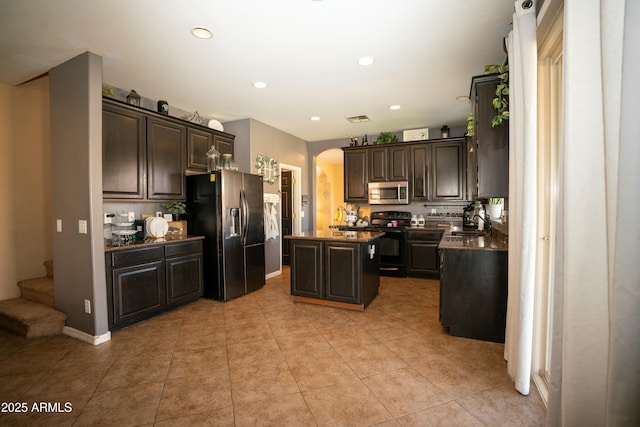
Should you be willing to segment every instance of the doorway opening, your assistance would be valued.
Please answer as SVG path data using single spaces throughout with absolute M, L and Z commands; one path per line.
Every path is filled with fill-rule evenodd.
M 315 159 L 316 171 L 316 203 L 315 228 L 318 230 L 328 230 L 330 226 L 334 224 L 334 214 L 339 207 L 344 205 L 344 160 L 343 151 L 337 148 L 333 148 L 324 151 L 318 154 Z
M 289 254 L 287 241 L 284 238 L 285 235 L 296 234 L 301 231 L 301 188 L 301 168 L 281 163 L 279 165 L 281 202 L 280 206 L 281 231 L 280 235 L 281 241 L 280 265 L 289 265 Z

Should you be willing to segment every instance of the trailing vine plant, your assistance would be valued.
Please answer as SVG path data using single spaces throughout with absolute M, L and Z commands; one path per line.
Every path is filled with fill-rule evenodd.
M 496 127 L 502 124 L 504 120 L 509 120 L 509 64 L 505 61 L 497 65 L 489 64 L 485 65 L 485 74 L 497 74 L 500 81 L 496 88 L 495 97 L 492 102 L 493 107 L 497 113 L 492 119 L 492 127 Z

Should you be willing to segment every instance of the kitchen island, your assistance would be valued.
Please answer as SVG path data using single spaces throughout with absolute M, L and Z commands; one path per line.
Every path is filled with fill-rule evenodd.
M 508 236 L 496 230 L 484 232 L 457 230 L 446 230 L 439 245 L 440 257 L 440 323 L 448 328 L 451 335 L 495 342 L 504 342 L 505 336 L 507 295 Z
M 348 231 L 331 231 L 318 230 L 284 237 L 290 243 L 291 274 L 291 293 L 295 301 L 363 311 L 377 295 L 380 282 L 379 270 L 380 266 L 379 242 L 384 233 L 380 232 Z

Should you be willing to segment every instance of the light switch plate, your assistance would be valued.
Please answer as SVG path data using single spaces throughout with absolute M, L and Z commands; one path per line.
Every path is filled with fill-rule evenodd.
M 79 220 L 78 223 L 78 232 L 81 234 L 87 234 L 87 221 L 85 220 Z
M 62 221 L 61 219 L 57 219 L 56 222 L 56 231 L 58 232 L 62 232 Z

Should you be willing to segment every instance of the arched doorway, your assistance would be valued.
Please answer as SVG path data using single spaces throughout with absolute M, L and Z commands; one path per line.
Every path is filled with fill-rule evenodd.
M 333 148 L 324 151 L 318 154 L 315 159 L 316 171 L 316 213 L 315 218 L 316 222 L 315 227 L 318 230 L 327 230 L 334 222 L 334 214 L 339 206 L 344 206 L 344 163 L 343 151 L 337 148 Z

